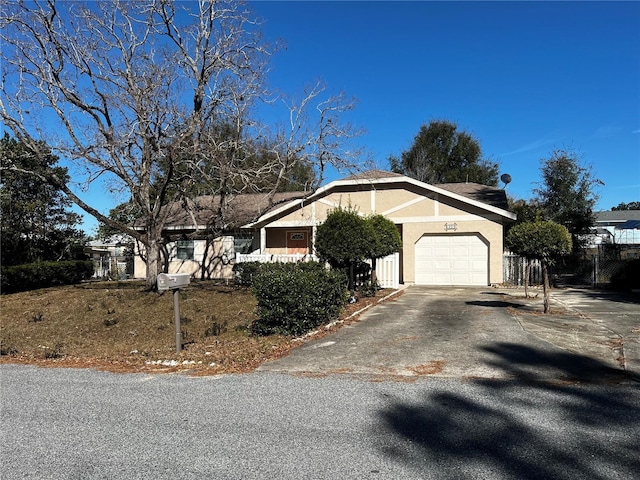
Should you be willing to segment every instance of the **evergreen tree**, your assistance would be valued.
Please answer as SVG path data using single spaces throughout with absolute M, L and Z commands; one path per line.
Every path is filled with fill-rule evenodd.
M 354 277 L 354 266 L 368 258 L 371 250 L 371 244 L 374 238 L 374 233 L 372 224 L 354 210 L 338 207 L 330 213 L 325 221 L 317 227 L 315 243 L 316 253 L 320 259 L 329 263 L 332 268 L 347 270 L 349 275 L 349 289 L 353 291 Z
M 617 211 L 636 210 L 640 210 L 640 201 L 632 201 L 634 202 L 626 203 L 622 202 L 616 206 L 611 209 L 613 211 Z
M 482 159 L 482 152 L 479 142 L 465 131 L 458 131 L 455 123 L 442 120 L 430 121 L 428 126 L 422 125 L 409 150 L 402 152 L 401 157 L 390 157 L 391 170 L 430 184 L 474 182 L 491 186 L 496 186 L 498 182 L 498 165 L 488 160 Z
M 0 180 L 1 238 L 1 265 L 12 265 L 45 261 L 82 258 L 83 232 L 79 230 L 80 216 L 69 209 L 71 204 L 64 194 L 45 180 L 45 172 L 52 171 L 60 178 L 68 179 L 67 169 L 56 165 L 58 160 L 45 145 L 41 144 L 38 153 L 29 148 L 26 144 L 6 134 L 0 141 L 0 157 L 2 176 Z
M 534 190 L 537 195 L 537 200 L 543 213 L 544 219 L 553 221 L 565 226 L 571 234 L 575 247 L 580 245 L 580 235 L 587 234 L 596 221 L 593 210 L 598 198 L 593 188 L 602 182 L 594 177 L 590 167 L 582 166 L 577 156 L 574 152 L 563 150 L 555 150 L 548 159 L 543 159 L 541 167 L 542 182 L 539 188 Z

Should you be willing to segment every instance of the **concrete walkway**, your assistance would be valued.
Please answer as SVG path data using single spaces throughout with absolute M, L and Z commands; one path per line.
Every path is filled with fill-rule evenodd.
M 461 378 L 514 378 L 528 381 L 561 382 L 624 382 L 639 379 L 638 342 L 640 322 L 640 304 L 628 299 L 585 291 L 569 290 L 555 291 L 552 302 L 552 315 L 541 315 L 541 297 L 525 300 L 521 289 L 502 290 L 491 288 L 419 287 L 413 286 L 408 288 L 395 300 L 377 306 L 365 312 L 357 323 L 346 325 L 334 334 L 306 344 L 286 357 L 263 365 L 259 370 L 313 375 L 344 374 L 411 377 L 426 375 Z

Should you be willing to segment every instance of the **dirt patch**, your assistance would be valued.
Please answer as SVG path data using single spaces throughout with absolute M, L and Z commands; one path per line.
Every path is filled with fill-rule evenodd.
M 443 371 L 446 364 L 446 362 L 441 360 L 436 360 L 438 361 L 433 361 L 426 364 L 406 367 L 408 368 L 406 369 L 418 375 L 432 375 L 440 373 Z

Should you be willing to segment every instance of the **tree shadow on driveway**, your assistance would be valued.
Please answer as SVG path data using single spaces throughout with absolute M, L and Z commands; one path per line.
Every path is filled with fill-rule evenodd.
M 640 294 L 638 293 L 615 291 L 592 289 L 579 289 L 578 292 L 590 299 L 603 300 L 608 302 L 612 302 L 628 304 L 640 304 Z
M 460 383 L 424 384 L 424 390 L 413 399 L 386 397 L 387 405 L 378 413 L 385 429 L 379 449 L 388 458 L 421 472 L 420 478 L 457 479 L 477 478 L 492 479 L 591 479 L 636 478 L 640 470 L 638 410 L 640 406 L 640 390 L 630 377 L 595 360 L 565 352 L 555 354 L 509 343 L 495 343 L 484 348 L 495 357 L 493 364 L 502 367 L 506 375 L 516 380 L 480 379 Z M 551 370 L 558 372 L 565 381 L 547 382 L 530 370 L 531 365 L 540 371 Z M 627 379 L 630 384 L 616 385 L 609 383 Z
M 469 301 L 465 302 L 467 305 L 476 306 L 490 307 L 495 308 L 506 308 L 510 307 L 515 308 L 521 308 L 525 307 L 522 304 L 504 301 L 491 300 L 487 301 Z
M 508 343 L 498 343 L 483 347 L 480 350 L 493 354 L 495 358 L 486 364 L 499 368 L 510 377 L 525 382 L 542 382 L 550 374 L 554 374 L 560 381 L 569 382 L 607 383 L 607 384 L 624 382 L 628 380 L 640 382 L 640 376 L 624 370 L 613 368 L 591 357 L 560 350 L 551 352 L 539 350 L 530 346 Z

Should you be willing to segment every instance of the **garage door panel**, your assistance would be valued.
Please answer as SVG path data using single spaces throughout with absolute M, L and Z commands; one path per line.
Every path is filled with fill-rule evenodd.
M 448 271 L 450 268 L 450 262 L 448 261 L 440 260 L 442 261 L 437 260 L 433 262 L 432 263 L 432 270 L 436 272 Z
M 450 268 L 455 272 L 466 271 L 470 269 L 470 263 L 469 259 L 462 258 L 456 257 L 456 258 L 452 260 L 449 264 Z
M 476 235 L 425 235 L 415 244 L 415 280 L 416 284 L 431 285 L 488 285 L 488 246 Z
M 456 257 L 466 257 L 470 255 L 470 251 L 469 247 L 465 245 L 459 246 L 453 245 L 451 249 L 452 254 Z M 449 253 L 447 250 L 447 254 Z

